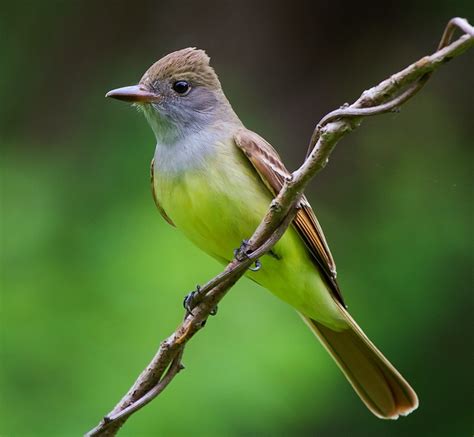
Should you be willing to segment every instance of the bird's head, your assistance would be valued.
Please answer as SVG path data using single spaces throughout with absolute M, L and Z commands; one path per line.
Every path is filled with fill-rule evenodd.
M 154 63 L 145 73 L 137 85 L 115 89 L 107 93 L 106 96 L 135 104 L 145 115 L 156 135 L 158 140 L 162 142 L 171 142 L 190 132 L 200 130 L 217 119 L 232 116 L 233 112 L 223 93 L 219 80 L 214 70 L 209 64 L 209 58 L 204 51 L 194 48 L 187 48 L 169 54 Z

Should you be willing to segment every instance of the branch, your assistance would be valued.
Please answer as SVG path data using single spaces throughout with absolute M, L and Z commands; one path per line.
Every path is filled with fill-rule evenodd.
M 435 70 L 474 45 L 474 29 L 464 18 L 452 18 L 446 27 L 437 50 L 433 55 L 426 56 L 372 88 L 363 92 L 357 101 L 327 114 L 315 128 L 309 145 L 307 157 L 299 169 L 292 173 L 276 198 L 272 201 L 269 209 L 249 241 L 247 248 L 236 255 L 233 261 L 226 266 L 225 270 L 200 288 L 196 300 L 196 305 L 191 313 L 187 313 L 183 321 L 171 335 L 161 343 L 159 350 L 128 392 L 109 414 L 102 419 L 98 426 L 88 432 L 86 436 L 114 436 L 129 417 L 148 403 L 163 391 L 183 367 L 181 361 L 185 345 L 204 325 L 210 314 L 232 286 L 240 279 L 256 260 L 270 250 L 282 236 L 295 216 L 302 193 L 311 179 L 324 168 L 332 151 L 339 140 L 360 125 L 363 118 L 388 112 L 395 111 L 421 89 Z M 452 43 L 450 43 L 456 28 L 465 33 Z

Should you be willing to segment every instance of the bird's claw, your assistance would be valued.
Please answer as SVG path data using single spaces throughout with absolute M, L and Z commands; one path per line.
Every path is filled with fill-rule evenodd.
M 250 270 L 254 272 L 258 271 L 258 269 L 259 271 L 262 265 L 259 259 L 256 259 L 254 265 L 256 266 L 254 267 L 249 267 L 249 271 Z
M 249 258 L 249 244 L 248 240 L 243 240 L 240 247 L 236 249 L 234 249 L 234 257 L 237 261 L 241 262 Z M 249 270 L 256 272 L 257 271 L 262 267 L 262 265 L 259 259 L 256 259 L 254 263 L 255 267 L 249 267 Z
M 237 261 L 241 262 L 248 258 L 248 250 L 249 244 L 248 240 L 244 239 L 241 244 L 239 248 L 234 249 L 234 256 Z
M 185 296 L 183 300 L 183 307 L 185 308 L 186 312 L 186 316 L 190 315 L 188 314 L 193 314 L 192 310 L 196 305 L 196 297 L 200 294 L 201 288 L 198 284 L 195 290 L 192 291 Z
M 201 286 L 197 285 L 195 290 L 186 295 L 183 300 L 183 307 L 185 308 L 186 312 L 186 317 L 189 315 L 194 315 L 192 311 L 198 303 L 199 303 L 197 298 L 201 295 Z M 211 310 L 209 314 L 212 316 L 216 315 L 218 307 L 217 306 Z
M 215 316 L 217 314 L 218 310 L 218 306 L 215 306 L 210 312 L 209 314 L 212 316 Z

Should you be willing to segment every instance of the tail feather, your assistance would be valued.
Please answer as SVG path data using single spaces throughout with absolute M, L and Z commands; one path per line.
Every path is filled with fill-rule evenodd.
M 338 365 L 361 399 L 372 413 L 382 419 L 396 419 L 401 415 L 407 415 L 418 407 L 418 399 L 415 392 L 395 368 L 370 341 L 346 310 L 341 308 L 349 325 L 348 329 L 340 331 L 333 330 L 314 320 L 301 315 L 304 321 L 321 341 Z

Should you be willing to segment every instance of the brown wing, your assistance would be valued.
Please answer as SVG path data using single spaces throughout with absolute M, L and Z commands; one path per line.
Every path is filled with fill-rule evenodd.
M 154 159 L 152 159 L 151 163 L 150 174 L 151 172 L 150 178 L 151 176 L 151 187 L 153 198 L 157 208 L 162 216 L 170 225 L 175 226 L 175 225 L 172 221 L 168 216 L 165 211 L 160 204 L 154 187 Z
M 278 154 L 271 145 L 258 135 L 253 132 L 246 129 L 240 129 L 237 133 L 234 138 L 236 145 L 242 150 L 254 167 L 262 180 L 273 195 L 276 196 L 282 188 L 285 180 L 290 174 L 283 164 Z M 298 212 L 293 222 L 295 228 L 305 243 L 313 258 L 326 278 L 329 285 L 338 301 L 345 305 L 342 295 L 336 280 L 336 268 L 335 263 L 328 246 L 321 227 L 307 199 L 303 196 L 301 203 L 301 208 Z

